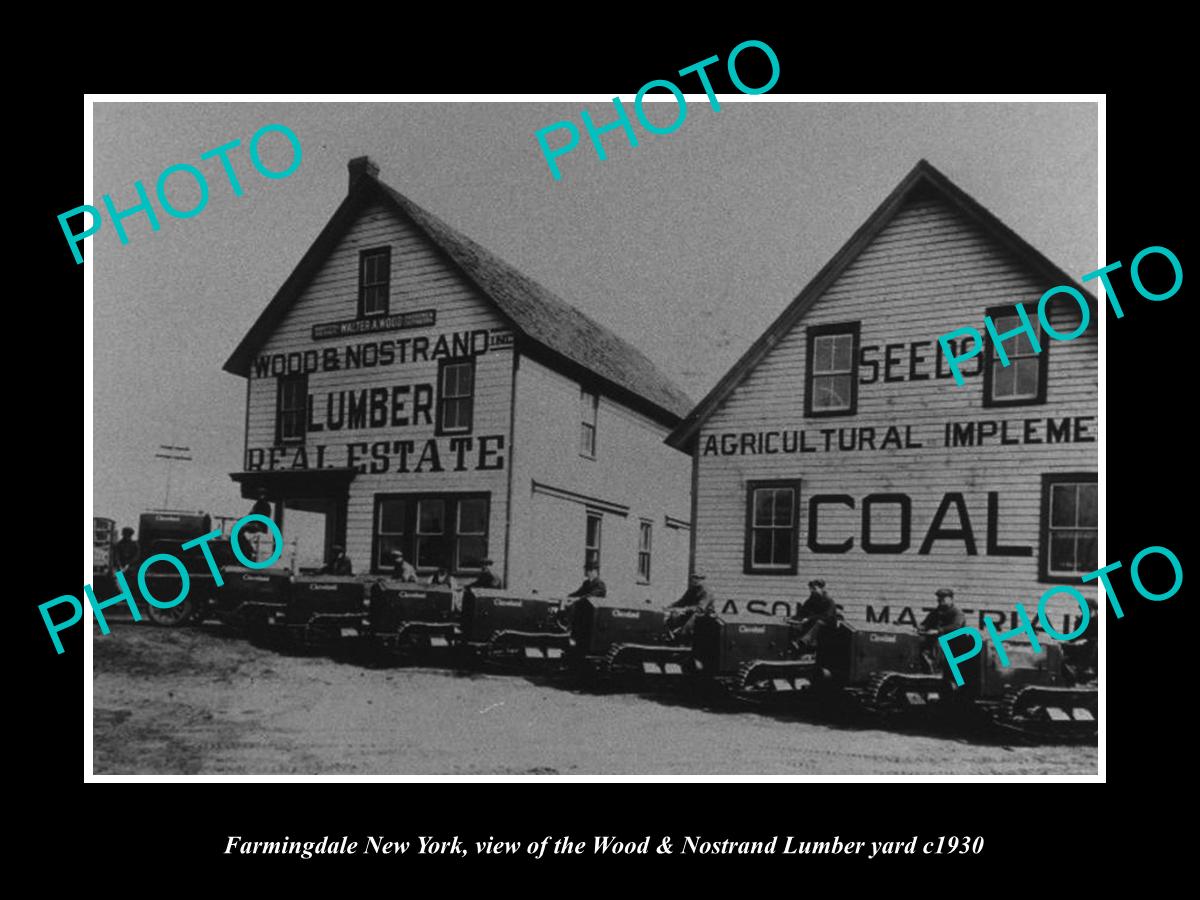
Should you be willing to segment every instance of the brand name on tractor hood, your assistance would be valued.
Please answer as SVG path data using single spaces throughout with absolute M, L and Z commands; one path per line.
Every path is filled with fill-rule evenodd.
M 338 590 L 339 585 L 329 584 L 308 584 L 308 590 L 313 591 L 334 591 Z
M 620 618 L 635 619 L 640 617 L 640 613 L 636 611 L 618 610 L 613 610 L 612 614 L 614 618 Z
M 495 599 L 492 604 L 499 607 L 518 607 L 523 606 L 523 600 L 511 600 Z
M 269 576 L 242 575 L 243 582 L 267 582 L 271 581 Z
M 893 643 L 897 642 L 897 635 L 870 635 L 869 640 L 871 642 Z
M 742 625 L 738 627 L 738 633 L 743 634 L 764 634 L 766 630 L 765 626 Z

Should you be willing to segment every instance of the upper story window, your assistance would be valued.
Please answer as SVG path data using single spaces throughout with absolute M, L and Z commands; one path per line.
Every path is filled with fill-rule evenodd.
M 1049 347 L 1036 314 L 1027 317 L 1042 349 L 1036 354 L 1028 333 L 1023 331 L 1004 340 L 1003 346 L 1009 365 L 1003 366 L 990 339 L 985 340 L 984 364 L 984 407 L 1014 406 L 1045 403 L 1046 397 L 1046 372 Z M 989 308 L 987 313 L 999 335 L 1021 328 L 1022 323 L 1013 306 Z
M 580 416 L 581 420 L 580 443 L 580 454 L 585 457 L 594 459 L 596 455 L 596 441 L 599 395 L 581 388 L 580 401 Z
M 358 313 L 360 318 L 387 314 L 389 310 L 390 270 L 390 247 L 383 247 L 359 252 L 359 290 Z
M 807 356 L 805 398 L 805 416 L 810 417 L 849 415 L 856 413 L 860 327 L 858 322 L 808 327 L 807 332 Z
M 1058 473 L 1043 475 L 1040 557 L 1040 581 L 1077 583 L 1080 574 L 1094 572 L 1098 567 L 1098 489 L 1096 473 Z
M 307 375 L 294 375 L 280 376 L 277 380 L 276 433 L 276 444 L 304 442 L 307 405 Z
M 600 566 L 602 523 L 602 514 L 589 512 L 586 517 L 585 542 L 585 567 L 599 570 Z
M 473 426 L 473 410 L 475 390 L 475 361 L 473 357 L 466 359 L 443 359 L 439 366 L 439 379 L 437 415 L 437 434 L 469 433 Z

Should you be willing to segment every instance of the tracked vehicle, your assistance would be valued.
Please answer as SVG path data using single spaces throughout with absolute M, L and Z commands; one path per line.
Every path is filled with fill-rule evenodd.
M 380 579 L 369 587 L 369 634 L 378 645 L 390 653 L 403 657 L 448 653 L 459 645 L 461 638 L 459 618 L 459 593 L 447 586 L 430 586 Z
M 644 603 L 630 603 L 608 598 L 585 597 L 577 600 L 572 609 L 570 665 L 582 677 L 638 687 L 643 679 L 658 680 L 695 673 L 690 644 L 668 634 L 668 612 Z
M 532 594 L 520 594 L 498 589 L 464 588 L 460 626 L 460 639 L 464 648 L 477 660 L 507 667 L 537 666 L 545 668 L 562 666 L 570 646 L 570 631 L 557 620 L 564 601 Z
M 251 641 L 268 642 L 273 631 L 282 633 L 281 629 L 285 626 L 293 572 L 285 568 L 251 569 L 237 564 L 221 568 L 224 585 L 219 591 L 220 602 L 216 609 L 216 616 L 228 624 L 240 626 Z
M 313 647 L 334 645 L 345 639 L 353 639 L 367 634 L 369 623 L 369 601 L 367 597 L 368 578 L 360 576 L 319 575 L 298 575 L 292 580 L 284 622 L 280 623 L 286 630 L 288 642 L 296 647 Z
M 693 649 L 693 663 L 698 673 L 710 676 L 726 692 L 741 700 L 758 703 L 790 703 L 807 696 L 822 678 L 814 653 L 798 645 L 798 624 L 794 620 L 750 614 L 730 615 L 719 614 L 697 617 Z

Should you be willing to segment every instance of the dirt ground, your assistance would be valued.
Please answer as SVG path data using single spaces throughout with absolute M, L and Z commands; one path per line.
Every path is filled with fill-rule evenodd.
M 1022 745 L 959 737 L 837 727 L 753 711 L 706 708 L 700 704 L 626 694 L 590 694 L 519 676 L 365 665 L 359 659 L 287 655 L 258 647 L 216 625 L 171 630 L 126 623 L 107 636 L 94 633 L 94 773 L 99 774 L 384 774 L 389 775 L 560 774 L 564 775 L 1049 774 L 1096 774 L 1096 746 Z

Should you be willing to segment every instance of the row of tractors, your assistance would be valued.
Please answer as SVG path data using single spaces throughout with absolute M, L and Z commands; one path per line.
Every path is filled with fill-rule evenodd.
M 584 688 L 633 691 L 680 690 L 762 706 L 865 716 L 876 720 L 978 722 L 1041 737 L 1087 739 L 1096 734 L 1098 709 L 1094 670 L 1064 664 L 1062 645 L 1046 641 L 1037 654 L 1029 644 L 1006 643 L 1008 665 L 1002 667 L 992 644 L 961 666 L 964 683 L 960 688 L 923 654 L 924 640 L 911 628 L 882 623 L 848 624 L 826 630 L 814 651 L 798 640 L 797 621 L 758 615 L 698 614 L 689 635 L 670 627 L 666 609 L 609 598 L 582 598 L 568 608 L 564 599 L 509 591 L 420 585 L 382 577 L 297 574 L 283 568 L 253 569 L 226 562 L 220 565 L 223 586 L 218 587 L 201 559 L 185 606 L 155 612 L 157 624 L 173 626 L 212 617 L 239 628 L 256 644 L 297 649 L 329 649 L 347 641 L 364 642 L 395 661 L 425 665 L 474 666 L 543 673 Z M 176 586 L 158 583 L 147 573 L 155 596 L 177 596 Z M 158 579 L 178 578 L 169 570 Z

